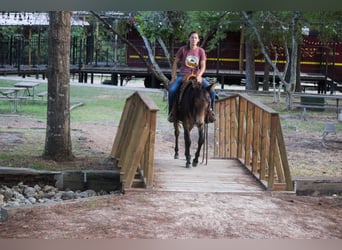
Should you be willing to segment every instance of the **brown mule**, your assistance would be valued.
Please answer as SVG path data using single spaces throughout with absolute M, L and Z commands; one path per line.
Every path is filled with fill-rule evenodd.
M 215 118 L 213 117 L 209 118 L 208 114 L 210 113 L 211 107 L 210 91 L 216 86 L 212 84 L 206 88 L 198 82 L 195 75 L 189 75 L 184 77 L 183 82 L 173 108 L 173 119 L 175 134 L 175 153 L 174 158 L 177 159 L 179 158 L 178 138 L 180 133 L 179 128 L 180 124 L 182 124 L 184 131 L 185 148 L 186 166 L 188 169 L 191 165 L 191 160 L 190 149 L 191 143 L 190 132 L 196 125 L 199 135 L 197 149 L 195 153 L 195 158 L 193 159 L 192 166 L 196 167 L 197 166 L 201 148 L 205 140 L 204 133 L 204 124 L 211 121 L 213 122 Z

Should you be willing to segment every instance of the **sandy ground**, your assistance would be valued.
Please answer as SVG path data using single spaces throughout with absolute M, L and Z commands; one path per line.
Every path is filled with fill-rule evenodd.
M 292 193 L 267 192 L 259 193 L 204 193 L 166 192 L 150 190 L 143 190 L 114 195 L 90 198 L 81 200 L 67 201 L 52 205 L 42 205 L 12 210 L 8 221 L 0 223 L 0 238 L 70 239 L 116 239 L 120 238 L 131 239 L 197 239 L 201 238 L 218 239 L 342 239 L 342 200 L 340 196 L 330 197 L 319 197 L 297 196 Z M 308 166 L 302 162 L 312 161 L 312 165 L 318 165 L 323 167 L 314 167 L 313 171 L 321 172 L 322 176 L 328 173 L 334 176 L 341 176 L 341 169 L 336 169 L 336 162 L 341 162 L 341 151 L 322 149 L 317 143 L 320 139 L 319 133 L 304 134 L 289 128 L 286 134 L 285 139 L 290 165 L 299 166 Z M 105 155 L 111 150 L 116 130 L 114 126 L 98 124 L 82 124 L 74 123 L 71 127 L 79 132 L 84 139 L 82 141 L 89 150 Z M 156 156 L 173 155 L 173 145 L 172 126 L 165 121 L 158 123 L 156 139 Z M 44 124 L 26 117 L 17 117 L 1 117 L 1 127 L 24 127 L 44 128 Z M 10 143 L 22 143 L 23 138 L 19 135 L 15 138 L 3 134 L 0 142 L 2 150 L 10 147 Z M 333 170 L 328 170 L 331 165 L 335 166 Z

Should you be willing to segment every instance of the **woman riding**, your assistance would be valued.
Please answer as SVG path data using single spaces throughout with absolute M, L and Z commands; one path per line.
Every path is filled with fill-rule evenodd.
M 183 77 L 189 74 L 193 74 L 196 75 L 197 81 L 203 84 L 204 88 L 211 84 L 204 78 L 201 77 L 205 71 L 206 67 L 206 55 L 204 49 L 198 46 L 200 40 L 198 32 L 194 31 L 189 34 L 189 40 L 188 45 L 183 46 L 177 51 L 173 65 L 172 69 L 172 73 L 171 84 L 168 91 L 169 109 L 168 121 L 173 122 L 173 117 L 172 110 L 173 104 L 176 94 L 180 87 L 182 82 Z M 208 113 L 208 122 L 215 122 L 214 106 L 215 96 L 215 91 L 210 91 L 211 103 L 211 107 Z M 177 77 L 177 73 L 178 63 L 180 66 L 179 74 Z

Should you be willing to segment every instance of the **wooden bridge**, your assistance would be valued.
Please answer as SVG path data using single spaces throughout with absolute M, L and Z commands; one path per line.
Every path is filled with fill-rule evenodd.
M 120 170 L 120 178 L 124 189 L 139 188 L 146 188 L 169 191 L 208 192 L 259 192 L 266 190 L 292 191 L 293 187 L 278 113 L 261 103 L 251 99 L 248 95 L 240 94 L 231 96 L 216 102 L 216 111 L 217 119 L 214 125 L 214 156 L 210 158 L 207 165 L 201 165 L 192 169 L 185 168 L 185 159 L 175 160 L 170 157 L 166 158 L 155 158 L 154 153 L 157 116 L 158 108 L 150 98 L 142 93 L 136 92 L 127 99 L 114 142 L 111 155 L 115 160 L 115 164 Z

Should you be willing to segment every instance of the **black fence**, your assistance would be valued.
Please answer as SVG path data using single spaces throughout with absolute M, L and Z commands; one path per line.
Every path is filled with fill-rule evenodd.
M 33 67 L 37 67 L 40 65 L 48 65 L 48 41 L 47 36 L 35 36 L 29 39 L 19 35 L 14 35 L 7 37 L 2 37 L 0 40 L 0 67 L 19 67 L 23 65 Z M 79 37 L 73 36 L 71 39 L 70 64 L 75 65 L 82 65 L 86 64 L 99 65 L 103 66 L 117 64 L 126 64 L 126 50 L 125 46 L 121 41 L 114 39 L 97 41 L 92 38 L 94 37 Z

